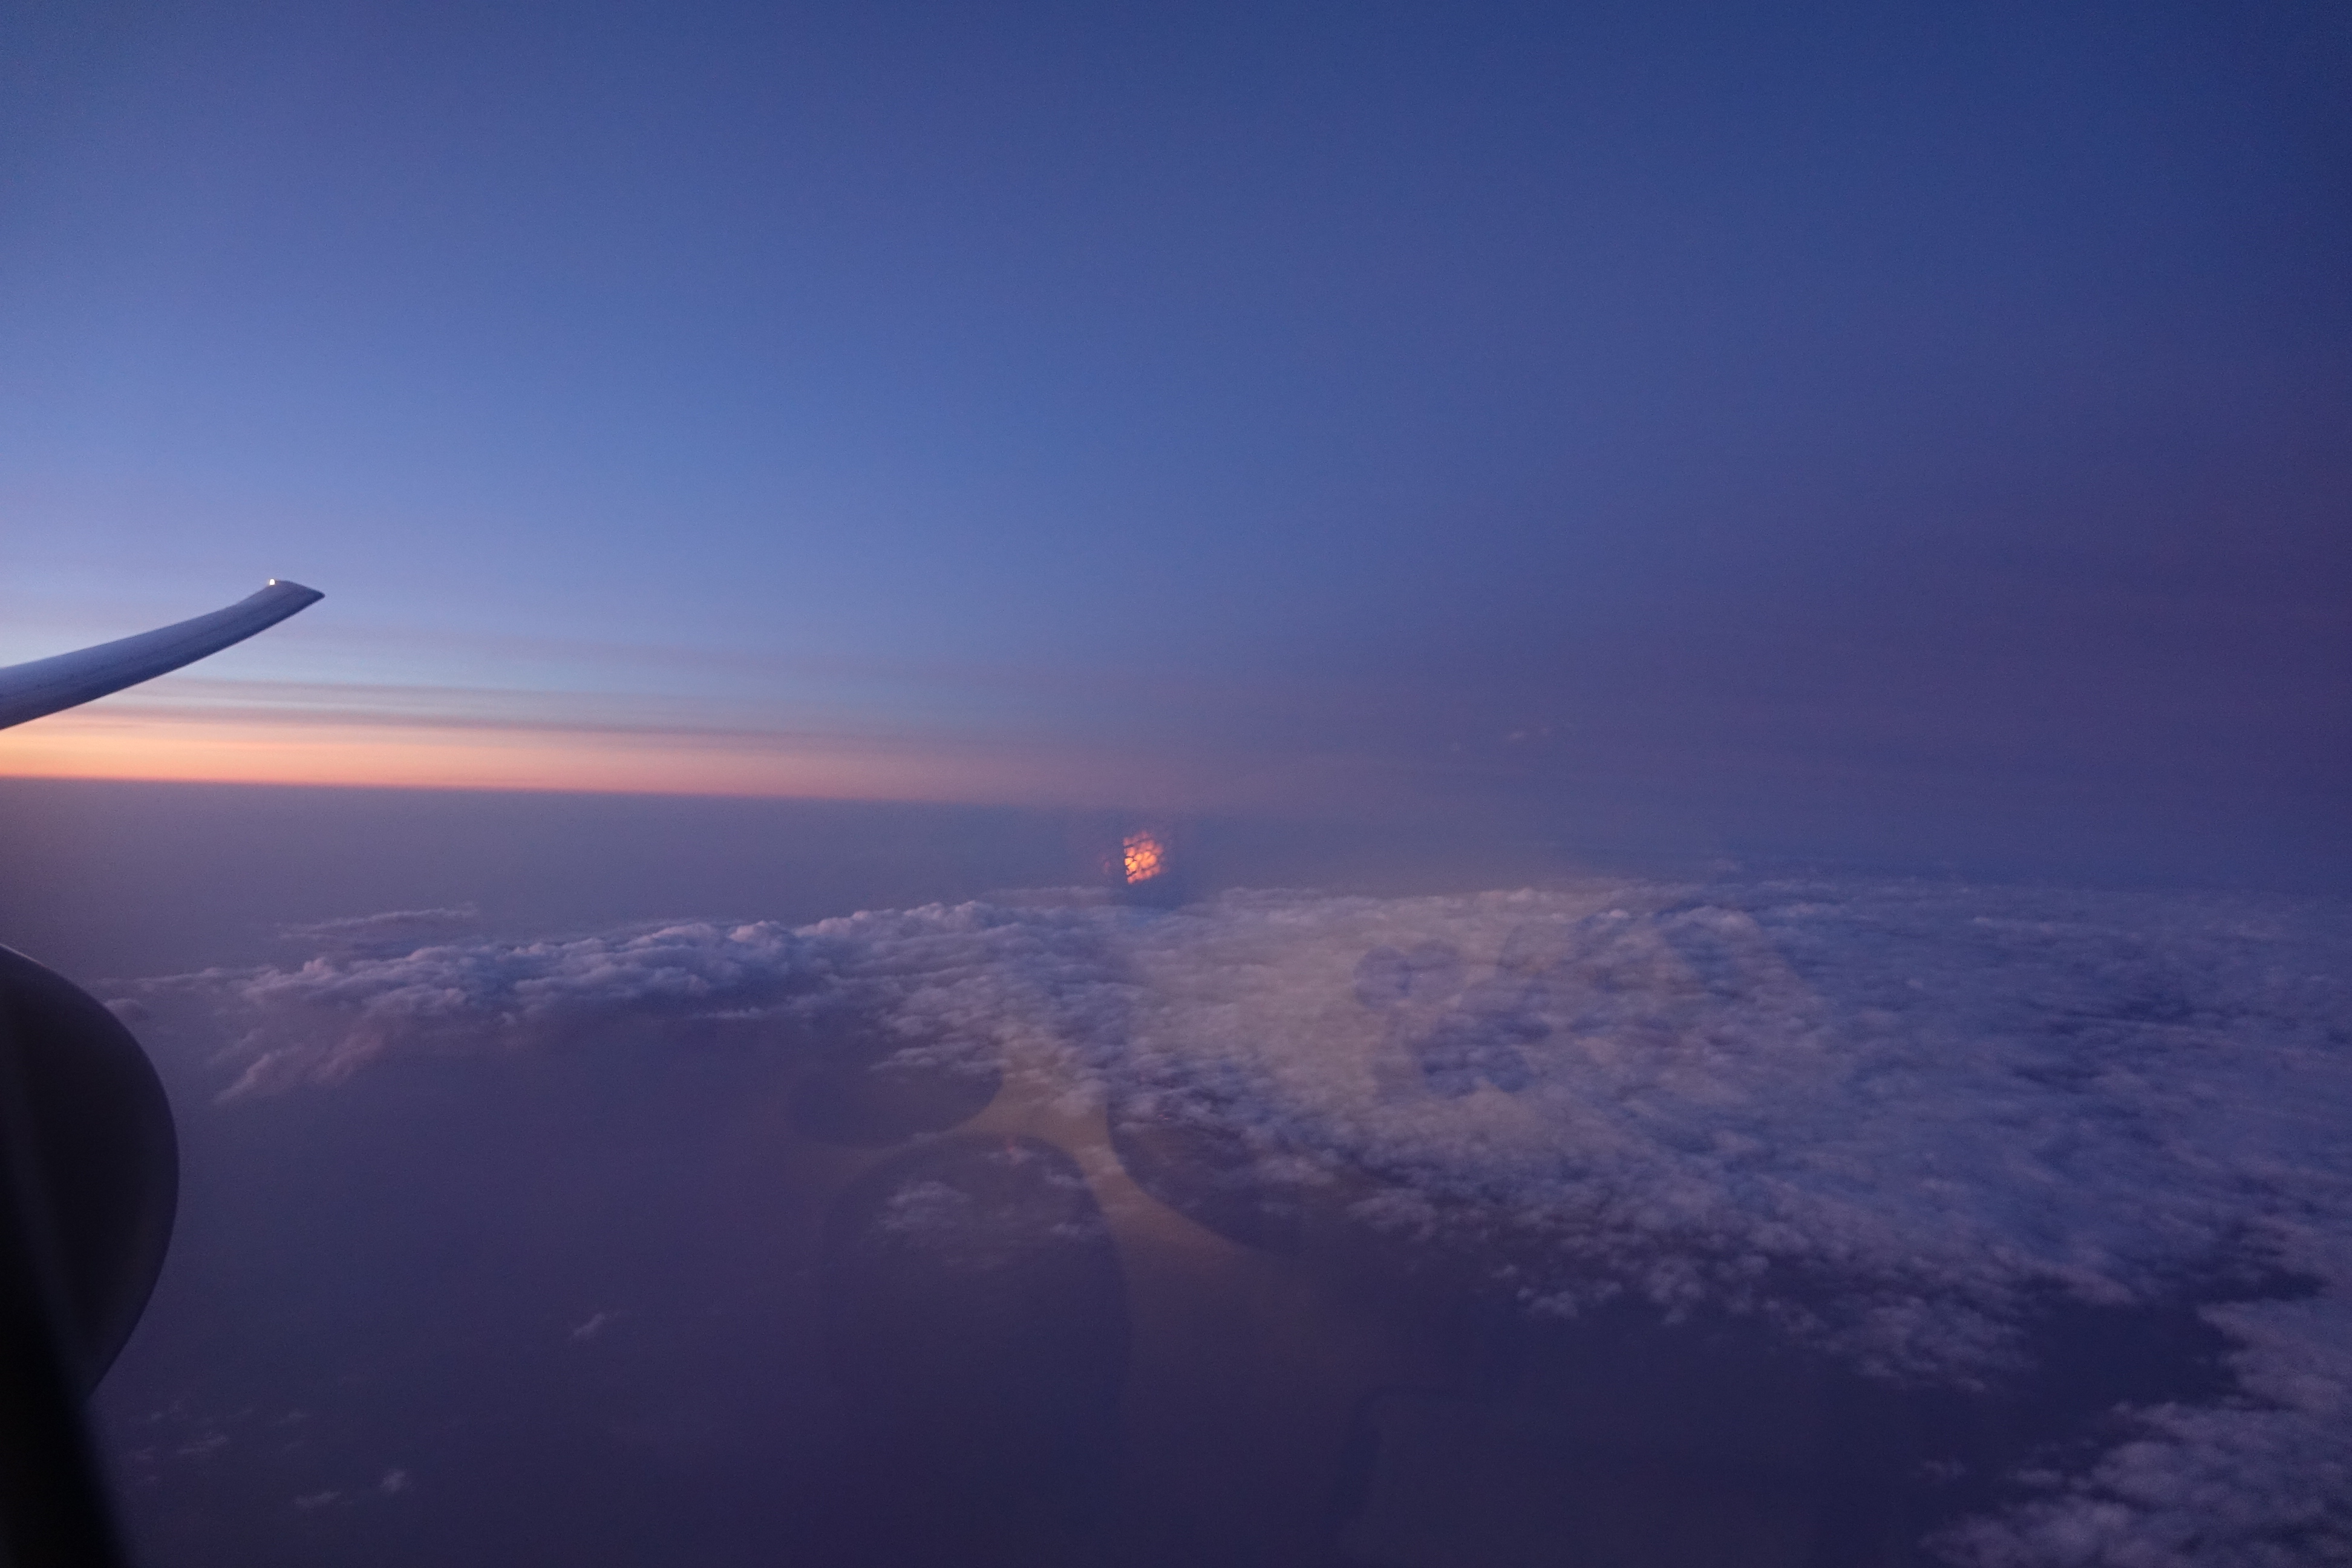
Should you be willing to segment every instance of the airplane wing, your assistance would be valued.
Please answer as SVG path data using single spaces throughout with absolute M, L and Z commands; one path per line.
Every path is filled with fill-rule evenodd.
M 0 668 L 0 729 L 76 706 L 180 668 L 255 635 L 324 597 L 321 593 L 292 582 L 271 579 L 264 588 L 227 607 L 168 626 L 73 652 Z
M 125 1568 L 127 1562 L 100 1462 L 82 1416 L 81 1403 L 139 1317 L 161 1268 L 177 1200 L 176 1138 L 163 1086 L 134 1039 L 101 1004 L 31 960 L 0 947 L 0 1562 L 20 1568 Z M 275 579 L 239 603 L 169 626 L 59 656 L 0 668 L 0 729 L 56 712 L 173 670 L 258 633 L 324 597 L 308 586 Z

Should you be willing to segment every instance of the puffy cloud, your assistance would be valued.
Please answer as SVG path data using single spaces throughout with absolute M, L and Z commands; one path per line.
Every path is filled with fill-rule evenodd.
M 217 998 L 248 1026 L 230 1054 L 243 1069 L 226 1098 L 299 1084 L 335 1082 L 389 1049 L 474 1049 L 494 1042 L 517 1043 L 622 1017 L 676 1017 L 771 1003 L 790 987 L 817 978 L 804 941 L 784 927 L 761 923 L 730 927 L 687 925 L 557 942 L 427 945 L 397 954 L 331 950 L 294 969 L 212 972 L 147 983 L 152 994 L 198 993 Z
M 809 926 L 681 924 L 539 943 L 452 942 L 394 953 L 337 946 L 306 964 L 149 983 L 217 1007 L 236 1033 L 234 1095 L 334 1081 L 383 1053 L 551 1041 L 585 1030 L 756 1030 L 812 1053 L 850 1019 L 867 1040 L 856 1069 L 988 1067 L 1029 1093 L 1108 1110 L 1114 1147 L 1141 1184 L 1265 1241 L 1295 1235 L 1299 1205 L 1334 1206 L 1351 1226 L 1487 1256 L 1534 1310 L 1571 1314 L 1607 1296 L 1643 1297 L 1664 1310 L 1751 1310 L 1883 1379 L 1969 1384 L 2020 1363 L 2039 1304 L 2195 1302 L 2229 1339 L 2235 1387 L 2226 1403 L 2131 1410 L 2104 1451 L 2031 1482 L 2016 1507 L 1947 1532 L 1946 1554 L 1976 1563 L 2310 1561 L 2315 1543 L 2352 1547 L 2352 1002 L 2341 977 L 2352 914 L 2330 902 L 1850 883 L 1687 887 L 1629 885 L 1403 900 L 1244 892 L 1171 912 L 1094 905 L 971 905 L 863 914 Z M 903 1226 L 936 1221 L 929 1192 L 909 1189 Z
M 2042 1494 L 1998 1516 L 1972 1520 L 1948 1532 L 1939 1543 L 1953 1559 L 1988 1568 L 2053 1564 L 2126 1568 L 2180 1563 L 2227 1563 L 2254 1568 L 2286 1568 L 2352 1558 L 2352 1325 L 2342 1291 L 2347 1276 L 2337 1272 L 2326 1297 L 2306 1300 L 2232 1303 L 2208 1310 L 2235 1341 L 2241 1397 L 2225 1405 L 2161 1406 L 2130 1413 L 2127 1436 L 2080 1473 L 2033 1476 Z

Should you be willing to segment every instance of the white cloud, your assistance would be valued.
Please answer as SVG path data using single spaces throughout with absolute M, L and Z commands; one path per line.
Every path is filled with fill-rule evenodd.
M 147 983 L 152 994 L 199 992 L 225 1001 L 250 1026 L 231 1053 L 243 1068 L 226 1098 L 300 1084 L 337 1082 L 388 1049 L 473 1048 L 492 1041 L 516 1042 L 620 1016 L 675 1016 L 773 1001 L 786 990 L 822 978 L 802 937 L 766 922 L 729 928 L 695 924 L 543 943 L 430 945 L 395 955 L 330 952 L 295 969 L 213 972 Z
M 2208 1309 L 2231 1341 L 2238 1390 L 2226 1404 L 2137 1410 L 2118 1441 L 2008 1512 L 1950 1532 L 1946 1551 L 1980 1564 L 2284 1561 L 2351 1538 L 2352 1305 L 2352 999 L 2341 979 L 2352 917 L 2341 905 L 2291 900 L 1827 883 L 1691 888 L 1638 885 L 1406 900 L 1238 893 L 1182 911 L 978 905 L 864 914 L 810 926 L 683 924 L 546 943 L 448 943 L 395 955 L 333 951 L 304 965 L 150 983 L 220 1006 L 239 1036 L 232 1095 L 334 1081 L 382 1054 L 551 1040 L 584 1028 L 753 1027 L 848 1006 L 905 1036 L 910 1056 L 1000 1055 L 1059 1096 L 1210 1127 L 1328 1193 L 1362 1226 L 1459 1245 L 1471 1234 L 1517 1268 L 1531 1310 L 1570 1313 L 1599 1295 L 1634 1293 L 1667 1309 L 1753 1309 L 1880 1377 L 1969 1383 L 2014 1363 L 2032 1302 L 2157 1303 L 2226 1276 L 2302 1276 L 2317 1294 Z

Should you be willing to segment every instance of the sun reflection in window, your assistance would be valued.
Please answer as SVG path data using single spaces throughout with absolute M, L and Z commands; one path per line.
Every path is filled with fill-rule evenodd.
M 1161 876 L 1166 871 L 1166 850 L 1157 837 L 1148 831 L 1139 831 L 1125 837 L 1123 840 L 1123 867 L 1125 880 L 1131 887 Z

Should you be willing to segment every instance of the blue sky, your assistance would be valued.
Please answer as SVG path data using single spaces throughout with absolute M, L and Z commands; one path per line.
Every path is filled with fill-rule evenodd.
M 2352 766 L 2340 714 L 2352 689 L 2352 30 L 2326 6 L 2121 6 L 498 7 L 104 7 L 11 20 L 0 151 L 0 521 L 10 545 L 0 658 L 27 657 L 221 603 L 273 573 L 325 588 L 327 604 L 217 664 L 16 742 L 7 770 L 1029 799 L 1524 806 L 1662 787 L 1880 808 L 1938 789 L 1959 812 L 2117 800 L 2308 824 L 2339 816 Z

